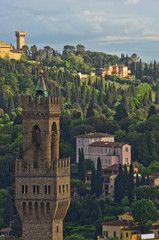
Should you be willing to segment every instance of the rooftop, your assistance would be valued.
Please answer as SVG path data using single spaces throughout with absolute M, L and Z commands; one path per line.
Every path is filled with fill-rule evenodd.
M 151 175 L 150 175 L 149 179 L 152 181 L 158 178 L 159 178 L 159 172 L 158 172 L 156 173 L 155 173 Z
M 93 133 L 89 132 L 91 133 L 87 133 L 80 135 L 74 137 L 79 138 L 94 138 L 109 137 L 113 137 L 116 135 L 111 135 L 107 133 L 95 133 L 97 132 Z
M 106 222 L 102 223 L 102 225 L 109 226 L 128 226 L 128 222 L 125 220 L 121 221 L 123 220 L 113 220 L 115 221 Z
M 122 142 L 105 142 L 99 141 L 101 142 L 95 142 L 90 144 L 89 146 L 92 147 L 111 147 L 109 148 L 114 147 L 115 148 L 124 146 L 126 143 Z

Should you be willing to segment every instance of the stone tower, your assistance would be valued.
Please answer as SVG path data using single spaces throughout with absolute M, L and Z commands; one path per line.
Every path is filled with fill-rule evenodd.
M 17 50 L 20 51 L 25 44 L 25 33 L 26 35 L 25 31 L 16 31 L 15 33 L 17 45 Z
M 15 201 L 17 210 L 22 221 L 22 234 L 23 240 L 63 240 L 63 220 L 64 218 L 70 203 L 70 159 L 59 159 L 59 148 L 60 128 L 59 124 L 60 112 L 59 98 L 48 96 L 48 94 L 42 74 L 41 74 L 39 79 L 33 96 L 25 96 L 23 99 L 23 110 L 22 114 L 23 126 L 23 150 L 22 159 L 16 160 L 15 181 L 16 186 L 15 195 Z

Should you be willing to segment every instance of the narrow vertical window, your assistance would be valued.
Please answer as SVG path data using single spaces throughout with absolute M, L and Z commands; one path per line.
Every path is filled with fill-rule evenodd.
M 39 185 L 33 185 L 33 193 L 35 194 L 39 194 Z
M 68 184 L 66 184 L 66 191 L 68 194 Z

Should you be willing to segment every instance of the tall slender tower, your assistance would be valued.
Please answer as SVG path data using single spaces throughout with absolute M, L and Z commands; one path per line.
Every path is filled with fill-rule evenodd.
M 25 96 L 23 99 L 23 110 L 22 114 L 23 124 L 23 150 L 22 159 L 16 160 L 15 181 L 16 185 L 15 198 L 16 207 L 22 222 L 22 234 L 23 240 L 63 240 L 63 220 L 64 218 L 70 203 L 70 159 L 59 159 L 59 148 L 60 126 L 59 127 L 60 110 L 59 99 L 54 97 L 48 96 L 48 92 L 46 88 L 44 80 L 41 73 L 33 96 Z
M 25 44 L 25 33 L 26 35 L 25 31 L 16 31 L 15 34 L 16 35 L 17 49 L 18 51 L 22 49 L 22 48 Z

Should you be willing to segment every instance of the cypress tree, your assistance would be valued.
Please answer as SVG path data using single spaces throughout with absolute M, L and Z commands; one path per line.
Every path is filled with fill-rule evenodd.
M 91 182 L 91 189 L 90 193 L 91 195 L 94 194 L 95 190 L 95 167 L 93 163 L 92 165 L 92 169 Z
M 124 197 L 127 193 L 127 186 L 128 178 L 127 167 L 128 166 L 124 165 L 124 169 L 123 178 L 123 191 Z
M 14 105 L 13 98 L 12 97 L 9 97 L 8 104 L 8 113 L 12 113 L 10 112 L 14 109 Z
M 94 117 L 94 108 L 93 101 L 91 100 L 88 107 L 87 111 L 86 118 Z
M 79 148 L 79 157 L 78 172 L 78 177 L 81 181 L 85 182 L 85 162 L 84 157 L 83 150 L 82 148 L 81 152 Z
M 85 82 L 84 82 L 81 88 L 81 103 L 84 108 L 86 101 L 85 87 L 86 83 L 85 85 Z
M 104 103 L 103 102 L 103 94 L 102 90 L 100 90 L 99 95 L 99 101 L 98 99 L 99 106 L 103 108 Z
M 155 97 L 155 103 L 158 104 L 159 104 L 159 88 L 156 92 Z
M 119 172 L 115 180 L 115 187 L 114 198 L 116 202 L 121 202 L 121 201 L 123 197 L 124 191 L 123 182 L 124 176 L 122 168 L 122 166 L 120 163 L 119 168 Z
M 128 189 L 127 187 L 128 196 L 130 203 L 131 203 L 133 199 L 133 195 L 134 183 L 134 179 L 133 166 L 131 163 L 130 166 L 128 177 Z
M 90 91 L 91 90 L 87 89 L 86 100 L 86 104 L 89 104 L 90 102 L 91 97 L 90 92 Z
M 98 157 L 97 162 L 97 169 L 95 179 L 95 193 L 97 197 L 101 197 L 100 196 L 102 193 L 102 167 L 100 157 Z
M 96 91 L 94 87 L 93 86 L 92 95 L 92 99 L 93 107 L 97 105 L 97 100 Z

